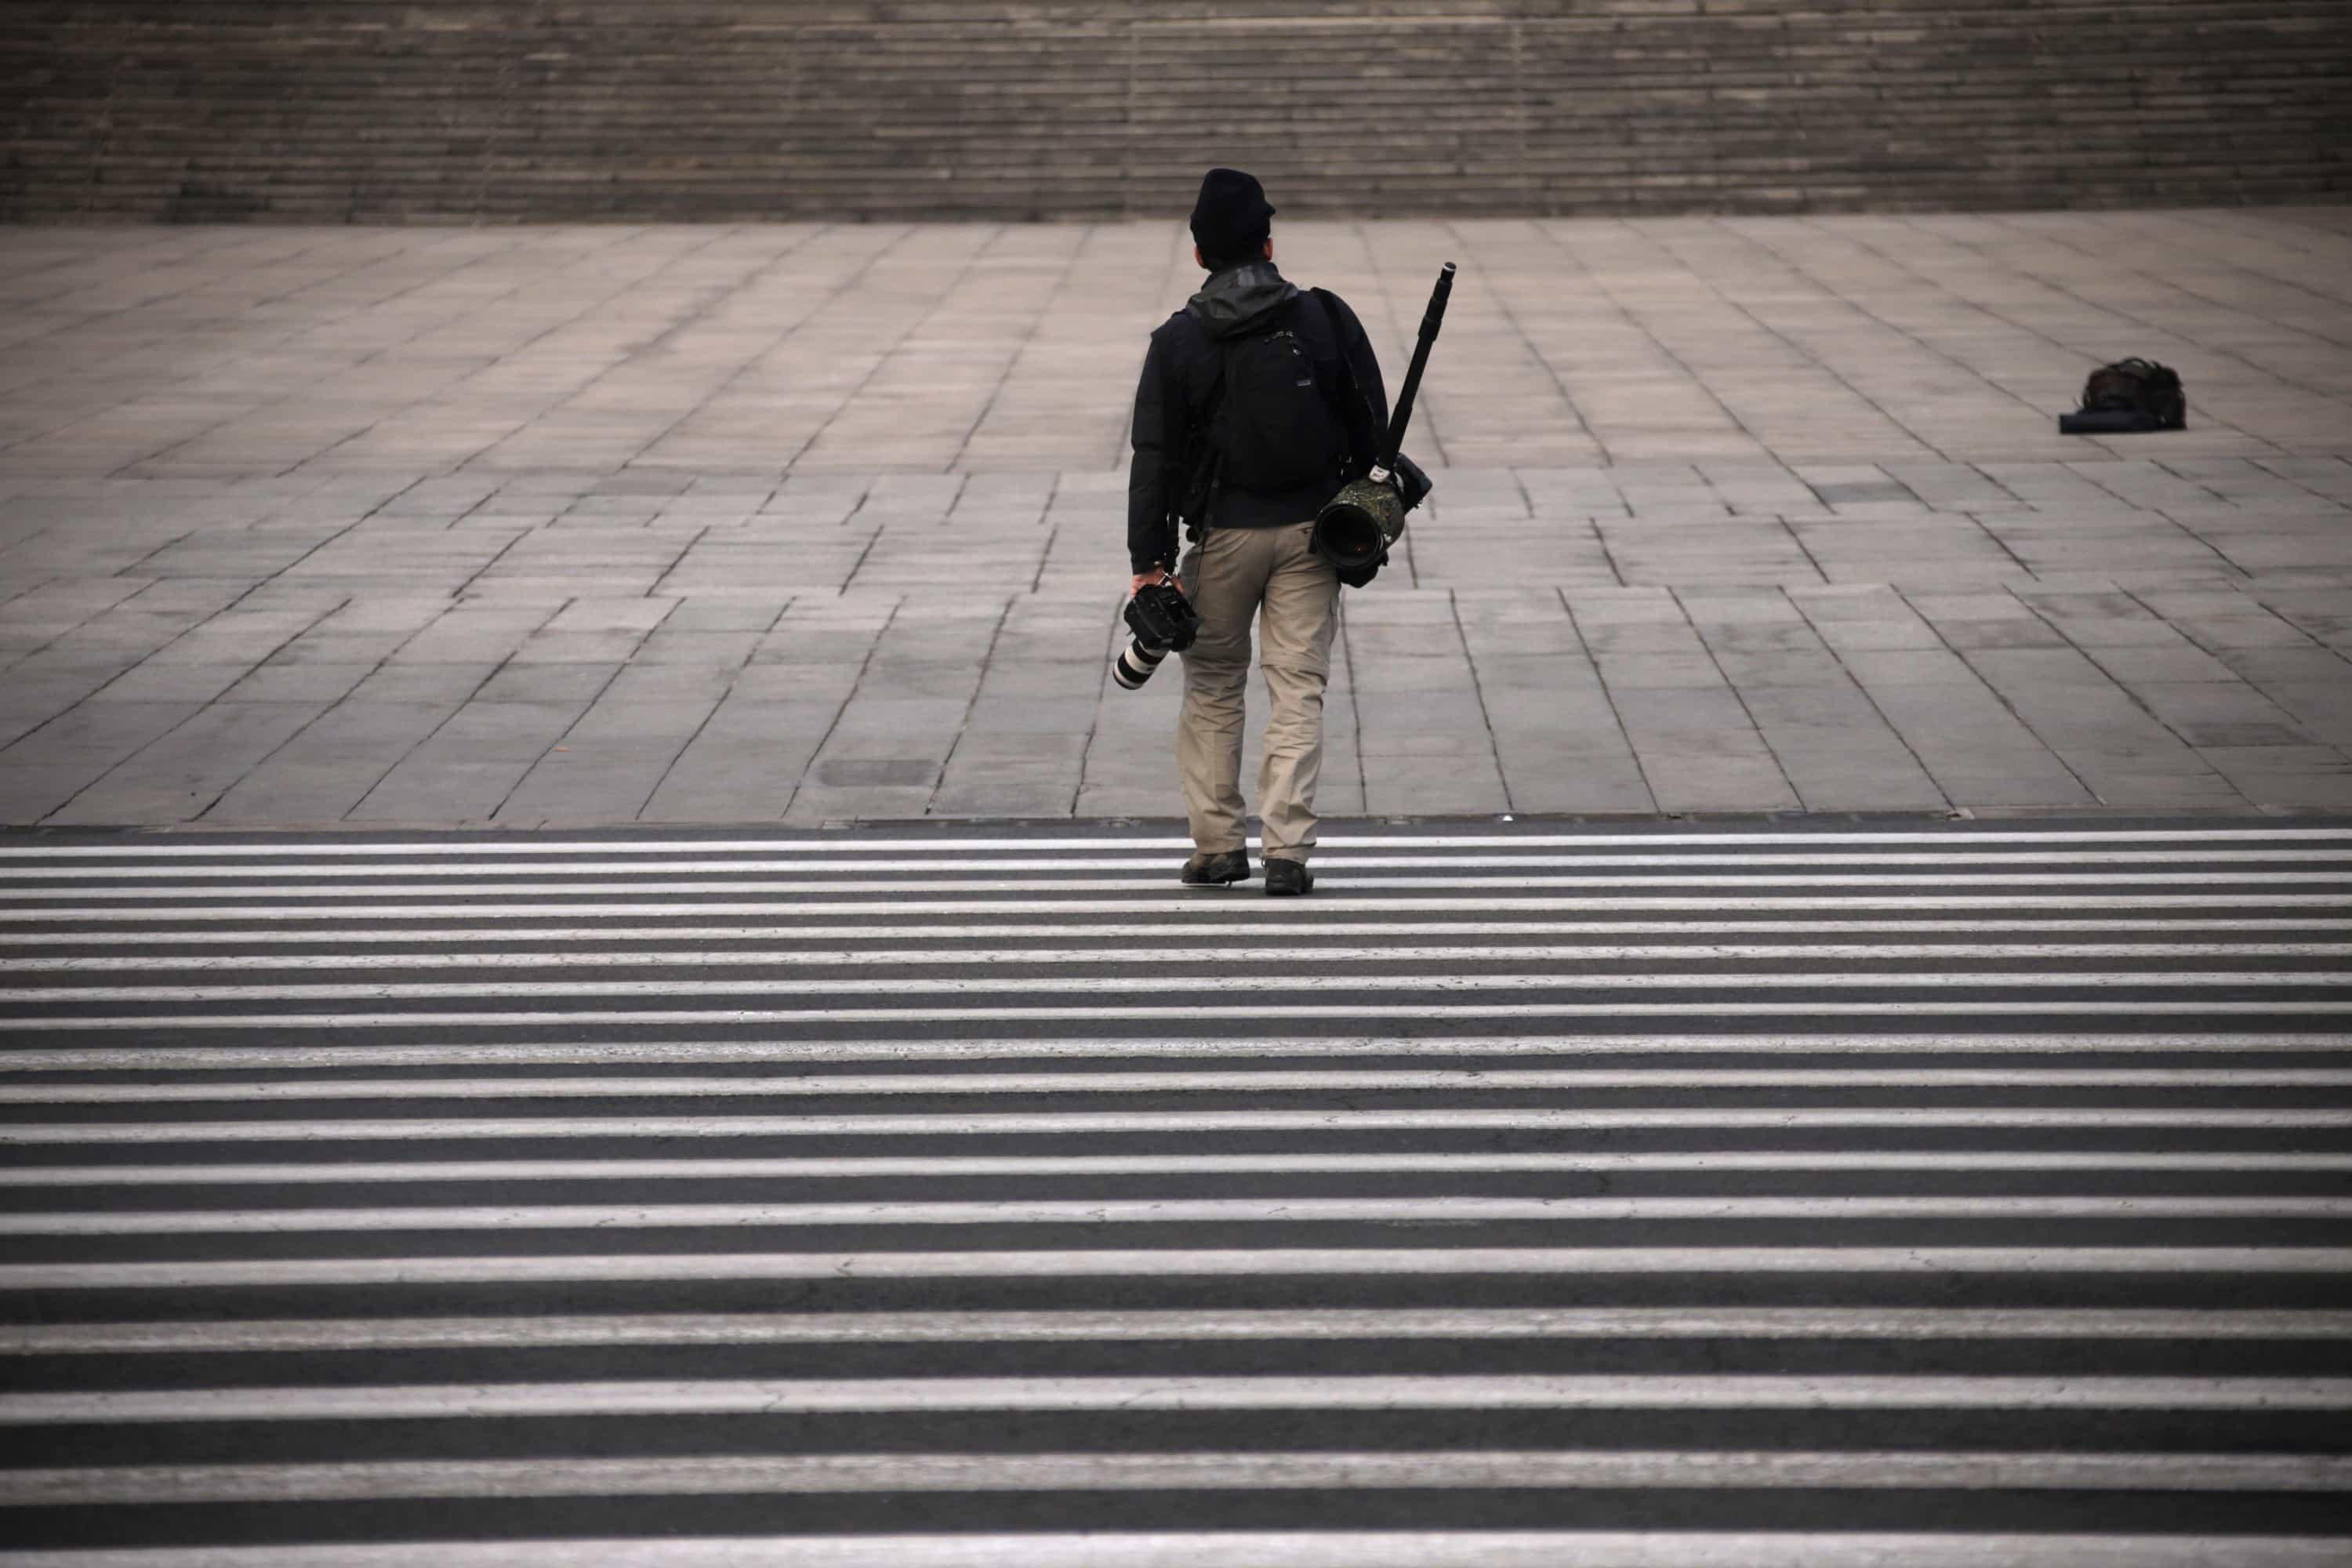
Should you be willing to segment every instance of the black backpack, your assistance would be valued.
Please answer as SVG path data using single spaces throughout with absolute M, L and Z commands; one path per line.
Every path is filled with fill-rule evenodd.
M 2111 434 L 2185 428 L 2185 396 L 2179 374 L 2162 364 L 2134 357 L 2100 367 L 2087 377 L 2079 411 L 2059 416 L 2062 434 Z
M 1333 368 L 1318 363 L 1308 341 L 1291 329 L 1308 295 L 1304 294 L 1249 332 L 1221 341 L 1221 387 L 1213 395 L 1211 445 L 1221 458 L 1218 482 L 1255 492 L 1270 493 L 1297 489 L 1321 479 L 1337 488 L 1351 458 L 1349 436 L 1340 412 Z

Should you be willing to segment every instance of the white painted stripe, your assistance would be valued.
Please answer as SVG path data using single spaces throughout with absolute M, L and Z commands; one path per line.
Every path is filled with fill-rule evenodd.
M 622 1020 L 635 1026 L 815 1026 L 944 1023 L 964 1026 L 1028 1022 L 1147 1022 L 1154 1025 L 1217 1019 L 1252 1021 L 1400 1018 L 1419 1020 L 1618 1017 L 1927 1016 L 2343 1016 L 2352 1020 L 2352 1001 L 2288 999 L 2102 1000 L 2044 998 L 2028 1001 L 1855 1000 L 1838 998 L 1811 1002 L 1659 1002 L 1373 1005 L 1338 1001 L 1323 1005 L 1286 1004 L 950 1007 L 635 1010 L 455 1012 L 419 1009 L 378 1013 L 328 1013 L 0 1016 L 0 1032 L 185 1031 L 199 1029 L 523 1028 L 550 1026 L 606 1028 Z
M 1265 990 L 1277 992 L 1817 989 L 2342 987 L 2352 984 L 2352 973 L 2326 971 L 1950 971 L 1928 969 L 1847 972 L 1763 972 L 1465 973 L 1217 973 L 1214 988 L 1222 993 Z M 817 995 L 886 991 L 900 994 L 1134 994 L 1140 982 L 1131 974 L 1046 977 L 926 976 L 625 980 L 533 982 L 292 983 L 280 984 L 15 986 L 0 991 L 0 1004 L 350 1000 L 421 1000 L 480 998 Z M 1278 955 L 1255 962 L 1276 964 L 1292 955 Z
M 1220 1531 L 1194 1533 L 1106 1532 L 612 1539 L 431 1542 L 430 1560 L 438 1568 L 2343 1568 L 2343 1540 L 2273 1535 L 1972 1534 L 1538 1531 Z M 8 1555 L 12 1568 L 416 1568 L 418 1547 L 406 1542 L 390 1544 L 136 1548 L 44 1551 Z
M 1251 887 L 1183 889 L 1170 874 L 1120 878 L 894 879 L 533 881 L 301 884 L 274 884 L 257 888 L 150 883 L 134 887 L 90 887 L 78 880 L 62 886 L 0 887 L 0 897 L 17 901 L 81 900 L 419 898 L 497 894 L 546 897 L 571 895 L 776 894 L 809 898 L 843 894 L 1085 894 L 1162 889 L 1164 900 L 1192 899 L 1229 901 L 1257 892 Z M 1729 871 L 1715 875 L 1654 874 L 1385 877 L 1332 873 L 1318 868 L 1317 888 L 1327 893 L 1364 889 L 1493 890 L 1579 888 L 1847 888 L 2285 885 L 2352 883 L 2352 868 L 2336 870 L 2179 871 L 2134 868 L 2089 872 L 1967 872 L 1858 874 L 1790 874 Z
M 527 1418 L 740 1414 L 1328 1410 L 1675 1410 L 2352 1411 L 2352 1379 L 2274 1377 L 1826 1375 L 1367 1375 L 1319 1376 L 772 1379 L 264 1387 L 0 1394 L 0 1426 L 270 1421 Z
M 2352 958 L 2352 943 L 2294 942 L 2264 943 L 1709 943 L 1654 945 L 1589 944 L 1529 946 L 1396 944 L 1392 945 L 1171 948 L 1160 946 L 1036 949 L 982 947 L 852 950 L 607 949 L 460 953 L 383 953 L 86 956 L 0 960 L 0 973 L 188 972 L 194 973 L 367 970 L 454 970 L 648 967 L 927 967 L 969 965 L 1151 965 L 1175 967 L 1253 963 L 1688 963 L 1748 961 L 1839 961 L 2182 958 L 2237 960 Z
M 1645 936 L 1951 934 L 2032 931 L 2080 935 L 2130 931 L 2186 935 L 2220 932 L 2352 931 L 2352 920 L 2288 916 L 2187 920 L 2124 918 L 1911 920 L 1329 921 L 1307 919 L 1276 921 L 1110 923 L 1087 919 L 1081 906 L 1051 923 L 849 925 L 472 927 L 407 930 L 186 930 L 114 931 L 0 932 L 0 948 L 201 945 L 236 946 L 690 942 L 959 942 L 1049 939 L 1102 941 L 1267 937 L 1295 940 L 1338 937 Z M 2118 951 L 2154 952 L 2153 945 L 2116 944 Z M 1196 914 L 1217 912 L 1193 904 L 1180 906 Z M 2219 951 L 2252 951 L 2224 943 Z
M 21 1355 L 576 1346 L 1186 1341 L 1450 1339 L 1619 1340 L 1816 1339 L 1887 1341 L 2121 1340 L 2326 1341 L 2352 1337 L 2352 1312 L 2302 1310 L 2236 1310 L 1616 1307 L 1612 1308 L 1156 1310 L 451 1317 L 0 1325 L 0 1353 Z
M 865 900 L 772 899 L 751 902 L 499 903 L 390 904 L 386 903 L 257 905 L 247 902 L 148 908 L 0 909 L 0 922 L 236 921 L 348 920 L 394 921 L 763 916 L 805 919 L 818 933 L 832 928 L 816 922 L 839 916 L 905 918 L 1003 913 L 1087 922 L 1108 913 L 1152 915 L 1172 922 L 1212 921 L 1231 915 L 1244 892 L 1171 890 L 1146 898 L 1043 900 L 1028 898 Z M 1499 893 L 1473 898 L 1344 898 L 1321 884 L 1302 921 L 1336 914 L 1657 911 L 1832 910 L 1845 914 L 1872 910 L 2188 910 L 2312 908 L 2341 912 L 2347 900 L 2343 893 L 2180 894 L 1890 894 L 1859 890 L 1836 897 L 1505 896 Z
M 1727 1195 L 1611 1198 L 1441 1197 L 1323 1198 L 1319 1197 L 842 1202 L 792 1204 L 658 1204 L 0 1213 L 0 1237 L 299 1235 L 433 1232 L 931 1226 L 1319 1224 L 1619 1223 L 1687 1220 L 1827 1222 L 1887 1219 L 2340 1219 L 2352 1215 L 2352 1199 L 2291 1196 L 1889 1196 L 1759 1197 Z
M 1529 1489 L 1880 1489 L 2220 1492 L 2332 1492 L 2352 1490 L 2352 1461 L 2335 1456 L 2180 1453 L 2095 1454 L 2015 1452 L 1576 1450 L 1526 1451 L 831 1454 L 699 1458 L 353 1462 L 0 1470 L 0 1507 L 309 1502 L 404 1500 L 885 1493 Z
M 1204 1532 L 717 1537 L 431 1542 L 430 1558 L 436 1568 L 2343 1568 L 2343 1540 L 2272 1535 L 1922 1534 L 1838 1532 L 1364 1531 L 1216 1531 Z M 416 1568 L 418 1547 L 399 1543 L 51 1550 L 9 1555 L 13 1568 Z
M 415 857 L 466 858 L 480 856 L 801 854 L 874 855 L 940 850 L 1034 852 L 1042 849 L 1159 854 L 1192 851 L 1192 840 L 1177 837 L 1134 838 L 1102 836 L 1052 837 L 833 837 L 637 839 L 482 838 L 458 834 L 425 837 L 312 841 L 213 842 L 205 839 L 122 839 L 90 845 L 37 845 L 0 848 L 0 860 L 151 858 L 159 859 L 328 857 L 341 858 Z M 2278 826 L 2244 828 L 2094 829 L 1769 832 L 1615 833 L 1560 835 L 1339 834 L 1318 838 L 1327 851 L 1402 847 L 1513 849 L 1622 847 L 1630 843 L 1680 846 L 1788 846 L 1898 844 L 1961 847 L 1980 844 L 2326 842 L 2352 838 L 2352 828 Z M 1247 847 L 1261 848 L 1262 839 L 1250 837 Z
M 2352 1172 L 2352 1153 L 2147 1151 L 2020 1152 L 1976 1150 L 1958 1152 L 1645 1152 L 1642 1153 L 1474 1152 L 969 1156 L 352 1162 L 288 1163 L 36 1166 L 0 1168 L 0 1188 L 462 1183 L 473 1182 L 913 1178 L 952 1179 L 1016 1175 L 1157 1175 L 1246 1173 L 1710 1173 L 1919 1172 Z
M 16 895 L 18 881 L 141 879 L 159 889 L 263 879 L 433 877 L 476 879 L 501 876 L 683 875 L 781 873 L 806 876 L 916 873 L 1129 872 L 1161 884 L 1174 880 L 1171 867 L 1128 858 L 1054 857 L 976 858 L 948 856 L 837 861 L 820 857 L 642 860 L 584 859 L 562 864 L 527 861 L 472 863 L 457 866 L 298 864 L 182 866 L 164 870 L 149 865 L 68 867 L 20 869 L 0 876 L 0 894 Z M 2352 860 L 2352 848 L 2305 847 L 2283 849 L 2122 849 L 2102 850 L 2039 849 L 1956 854 L 1889 851 L 1785 854 L 1635 853 L 1466 855 L 1349 853 L 1318 858 L 1318 870 L 1420 868 L 1454 870 L 1499 868 L 1564 868 L 1844 867 L 1950 868 L 1962 865 L 2117 867 L 2213 864 L 2302 864 Z
M 463 1256 L 0 1265 L 0 1291 L 573 1282 L 1155 1278 L 1567 1276 L 1898 1274 L 1932 1278 L 1952 1274 L 2083 1274 L 2352 1275 L 2352 1247 L 1743 1247 L 1096 1249 L 1053 1251 L 545 1255 L 500 1258 Z
M 457 1139 L 1006 1135 L 1241 1131 L 1425 1131 L 1475 1129 L 1571 1129 L 1689 1128 L 1780 1130 L 1880 1127 L 2056 1128 L 2252 1128 L 2280 1130 L 2352 1127 L 2352 1109 L 2252 1110 L 2227 1108 L 1805 1108 L 1761 1109 L 1466 1109 L 1265 1110 L 1189 1110 L 688 1117 L 643 1116 L 202 1121 L 0 1124 L 0 1145 L 453 1140 Z
M 1422 1068 L 1418 1069 L 870 1074 L 781 1078 L 644 1077 L 248 1080 L 219 1082 L 0 1085 L 0 1104 L 101 1104 L 389 1100 L 738 1099 L 1098 1094 L 1774 1089 L 2350 1088 L 2352 1069 L 2256 1068 L 1817 1069 L 1767 1068 L 1612 1069 Z
M 1856 1056 L 2235 1054 L 2245 1052 L 2332 1055 L 2352 1052 L 2352 1038 L 2334 1033 L 1969 1033 L 1865 1034 L 1758 1033 L 1305 1037 L 1279 1040 L 1172 1036 L 1066 1037 L 840 1038 L 750 1041 L 588 1041 L 561 1044 L 344 1045 L 268 1047 L 30 1047 L 0 1052 L 0 1074 L 70 1070 L 205 1072 L 316 1068 L 722 1064 L 790 1065 L 813 1063 L 1106 1058 L 1289 1058 L 1534 1057 L 1567 1058 L 1631 1055 Z

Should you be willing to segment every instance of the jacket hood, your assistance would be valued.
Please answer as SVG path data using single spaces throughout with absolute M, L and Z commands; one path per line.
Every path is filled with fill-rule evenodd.
M 1201 321 L 1213 339 L 1234 335 L 1298 296 L 1299 289 L 1283 278 L 1272 260 L 1258 260 L 1213 274 L 1187 303 L 1187 310 Z

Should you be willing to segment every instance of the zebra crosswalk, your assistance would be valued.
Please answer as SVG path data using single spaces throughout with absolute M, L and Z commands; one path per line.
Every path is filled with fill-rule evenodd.
M 2352 825 L 2287 820 L 1623 828 L 1357 826 L 1327 836 L 1309 899 L 1176 887 L 1181 841 L 1088 827 L 692 835 L 16 836 L 0 845 L 0 1561 L 85 1568 L 808 1564 L 817 1568 L 1549 1568 L 2340 1564 L 2352 1542 Z

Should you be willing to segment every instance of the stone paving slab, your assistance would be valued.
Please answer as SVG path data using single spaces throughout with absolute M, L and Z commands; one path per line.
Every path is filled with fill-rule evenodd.
M 0 231 L 0 823 L 751 821 L 919 816 L 1163 816 L 1172 809 L 1173 672 L 1131 695 L 1105 680 L 1123 579 L 1124 426 L 1141 336 L 1194 279 L 1172 226 Z M 1465 268 L 1414 437 L 1440 487 L 1382 581 L 1348 596 L 1330 700 L 1324 805 L 1335 814 L 2337 808 L 2352 805 L 2352 231 L 2337 211 L 1283 226 L 1286 263 L 1355 299 L 1394 372 L 1439 259 Z M 2132 351 L 2177 363 L 2190 385 L 2192 429 L 2136 439 L 2062 440 L 2051 425 L 2093 362 Z
M 913 493 L 889 475 L 647 492 L 638 476 L 522 475 L 457 492 L 433 479 L 0 479 L 0 819 L 10 823 L 807 821 L 900 816 L 1125 816 L 1167 812 L 1175 679 L 1128 694 L 1105 679 L 1124 574 L 1118 491 L 1087 472 L 959 476 Z M 1448 469 L 1390 574 L 1346 600 L 1329 705 L 1325 799 L 1335 814 L 2345 807 L 2352 799 L 2352 465 L 2340 458 L 2148 460 L 1810 468 Z M 1842 554 L 1829 560 L 1805 541 L 1862 487 L 1889 516 L 1840 521 Z M 1593 546 L 1621 528 L 1639 550 Z M 1729 499 L 1771 493 L 1780 511 Z M 612 499 L 642 515 L 615 527 Z
M 643 489 L 602 495 L 596 512 L 621 529 L 646 520 L 646 503 L 698 482 L 704 516 L 736 514 L 732 484 L 799 474 L 812 518 L 857 500 L 929 514 L 955 472 L 1006 476 L 961 500 L 961 521 L 1028 506 L 1040 474 L 1118 465 L 1142 335 L 1196 285 L 1188 238 L 1176 218 L 1161 224 L 563 226 L 509 228 L 50 228 L 0 231 L 0 473 L 165 478 L 299 474 L 444 476 L 407 503 L 418 514 L 473 508 L 504 479 L 560 471 L 479 521 L 544 520 L 572 474 L 642 469 Z M 1547 485 L 1571 501 L 1579 472 L 1660 466 L 1631 496 L 1649 510 L 1689 501 L 1777 511 L 1790 498 L 1770 466 L 1851 469 L 1822 494 L 1822 522 L 1912 504 L 1872 478 L 1878 466 L 2027 463 L 2141 455 L 2137 442 L 2060 437 L 2053 426 L 2095 363 L 2137 353 L 2181 369 L 2193 407 L 2191 428 L 2166 438 L 2166 456 L 2336 456 L 2352 422 L 2343 362 L 2352 337 L 2352 232 L 2342 209 L 1278 223 L 1277 254 L 1291 275 L 1336 289 L 1354 303 L 1395 374 L 1441 261 L 1463 268 L 1416 426 L 1417 455 L 1456 468 L 1568 470 Z M 1948 511 L 1998 493 L 1963 479 L 1927 499 Z M 2136 500 L 2180 499 L 2182 479 L 2152 479 Z M 257 560 L 301 546 L 282 538 L 252 542 Z M 1724 482 L 1695 493 L 1692 466 Z M 896 469 L 878 496 L 864 478 Z

